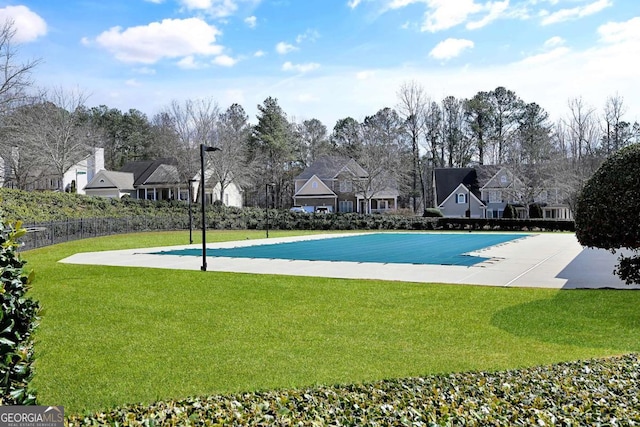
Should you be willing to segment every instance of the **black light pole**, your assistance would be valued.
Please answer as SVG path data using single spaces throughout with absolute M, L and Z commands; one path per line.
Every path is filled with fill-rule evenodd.
M 193 220 L 192 203 L 193 199 L 192 192 L 192 187 L 193 183 L 197 180 L 193 179 L 189 179 L 188 182 L 188 186 L 189 208 L 189 243 L 192 244 L 193 242 L 192 234 L 193 226 Z
M 266 206 L 265 210 L 266 220 L 266 238 L 269 238 L 269 211 L 268 213 L 269 205 L 269 191 L 268 191 L 270 187 L 274 187 L 276 185 L 273 183 L 267 183 L 265 187 L 265 202 Z
M 205 152 L 219 151 L 220 149 L 216 147 L 206 146 L 200 143 L 201 176 L 201 180 L 200 184 L 201 188 L 202 232 L 202 262 L 201 271 L 207 271 L 206 252 L 206 221 L 205 214 L 206 216 L 205 207 L 206 198 L 205 187 L 205 177 L 204 156 Z

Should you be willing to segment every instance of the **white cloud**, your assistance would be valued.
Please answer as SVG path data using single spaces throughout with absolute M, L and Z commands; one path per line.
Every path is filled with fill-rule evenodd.
M 250 16 L 246 18 L 245 17 L 244 21 L 250 29 L 251 28 L 255 28 L 257 24 L 257 18 L 254 16 Z
M 505 12 L 509 6 L 509 0 L 502 1 L 490 2 L 484 7 L 489 11 L 482 19 L 475 21 L 467 23 L 466 28 L 470 30 L 473 30 L 481 28 L 500 18 Z
M 182 68 L 183 69 L 195 69 L 202 68 L 205 66 L 204 65 L 197 62 L 194 56 L 190 55 L 183 58 L 179 61 L 177 63 L 178 67 Z
M 640 17 L 636 17 L 624 22 L 610 22 L 599 27 L 598 32 L 602 41 L 609 43 L 616 43 L 632 41 L 640 42 Z
M 297 47 L 291 44 L 284 42 L 279 42 L 276 46 L 276 52 L 283 55 L 299 49 Z
M 373 77 L 375 74 L 375 72 L 370 70 L 364 70 L 366 71 L 361 71 L 356 73 L 356 79 L 361 80 L 366 80 Z
M 241 5 L 246 4 L 250 6 L 258 4 L 262 0 L 180 0 L 180 2 L 186 10 L 191 11 L 195 10 L 198 11 L 202 11 L 216 18 L 222 18 L 230 16 L 238 12 Z
M 214 64 L 226 67 L 230 67 L 236 64 L 237 60 L 227 55 L 221 55 L 216 57 L 215 57 L 213 61 Z
M 548 25 L 570 20 L 574 20 L 597 13 L 608 7 L 612 6 L 613 4 L 611 0 L 597 0 L 589 4 L 568 9 L 564 9 L 551 13 L 546 14 L 542 21 L 542 25 Z
M 483 7 L 472 0 L 459 0 L 455 1 L 447 0 L 428 0 L 429 9 L 425 15 L 425 20 L 422 26 L 423 31 L 435 32 L 447 29 L 458 25 L 466 21 L 470 15 L 483 11 Z
M 562 37 L 556 36 L 554 36 L 545 41 L 544 45 L 546 48 L 550 48 L 562 45 L 566 42 L 565 41 Z
M 299 44 L 306 40 L 308 40 L 312 42 L 315 42 L 320 36 L 317 30 L 309 29 L 304 32 L 306 33 L 299 34 L 296 38 L 296 43 Z
M 461 39 L 449 38 L 437 44 L 428 55 L 434 58 L 441 60 L 446 60 L 451 59 L 460 55 L 465 49 L 469 49 L 474 47 L 474 42 L 466 39 Z
M 45 20 L 25 6 L 20 5 L 18 6 L 7 6 L 0 9 L 0 23 L 4 23 L 8 21 L 12 21 L 16 32 L 14 38 L 14 42 L 23 43 L 34 41 L 39 37 L 47 34 L 47 25 Z
M 156 70 L 148 67 L 141 67 L 134 70 L 137 73 L 145 75 L 154 75 L 156 74 Z
M 256 57 L 262 57 L 266 55 L 266 52 L 262 51 L 263 50 L 259 50 L 255 52 L 253 56 Z
M 137 87 L 141 86 L 140 82 L 139 82 L 135 79 L 128 79 L 130 80 L 126 80 L 125 83 L 128 86 L 133 87 Z
M 570 49 L 566 47 L 558 47 L 550 51 L 530 56 L 522 60 L 521 63 L 525 64 L 548 63 L 567 55 L 570 51 Z
M 187 19 L 166 19 L 161 22 L 154 22 L 144 26 L 131 27 L 124 30 L 120 27 L 114 27 L 100 34 L 96 39 L 97 43 L 114 54 L 116 58 L 124 62 L 135 62 L 151 64 L 165 58 L 173 58 L 186 57 L 192 55 L 202 55 L 207 56 L 220 54 L 222 50 L 221 46 L 215 44 L 216 38 L 220 33 L 217 28 L 198 18 L 189 18 Z
M 306 73 L 318 69 L 321 65 L 316 63 L 294 64 L 288 61 L 283 64 L 282 69 L 284 71 L 295 71 L 301 73 Z
M 355 9 L 361 2 L 361 0 L 350 0 L 347 2 L 347 6 L 352 9 Z

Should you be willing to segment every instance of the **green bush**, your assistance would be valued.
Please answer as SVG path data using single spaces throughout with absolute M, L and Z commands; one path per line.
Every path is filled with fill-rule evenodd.
M 79 426 L 113 425 L 130 426 L 170 425 L 317 426 L 531 426 L 633 426 L 640 422 L 640 391 L 638 382 L 639 358 L 633 355 L 581 361 L 502 372 L 470 372 L 445 375 L 389 380 L 362 384 L 323 386 L 299 390 L 284 390 L 189 398 L 183 400 L 125 407 L 91 415 L 73 415 L 67 418 L 68 425 Z
M 443 217 L 443 216 L 442 212 L 439 209 L 435 208 L 427 208 L 424 210 L 423 217 Z
M 0 211 L 0 279 L 2 287 L 0 293 L 0 301 L 2 308 L 0 319 L 0 383 L 1 392 L 0 397 L 0 405 L 30 405 L 36 403 L 36 396 L 29 384 L 33 377 L 32 363 L 34 359 L 32 334 L 37 325 L 39 306 L 37 302 L 25 296 L 32 278 L 25 268 L 26 261 L 22 260 L 17 251 L 19 244 L 18 240 L 26 231 L 22 228 L 20 222 L 13 224 L 3 222 L 2 211 Z
M 640 144 L 634 144 L 620 150 L 608 158 L 587 182 L 578 197 L 575 217 L 576 235 L 580 243 L 585 246 L 601 248 L 613 251 L 623 248 L 636 251 L 640 248 L 640 182 Z M 615 273 L 628 283 L 640 283 L 640 261 L 635 254 L 631 256 L 622 255 Z
M 516 210 L 513 205 L 509 204 L 507 204 L 504 209 L 502 218 L 507 219 L 512 219 L 517 217 L 517 213 Z
M 542 218 L 543 217 L 543 213 L 542 208 L 539 204 L 535 203 L 537 204 L 531 204 L 529 207 L 529 218 L 534 219 Z

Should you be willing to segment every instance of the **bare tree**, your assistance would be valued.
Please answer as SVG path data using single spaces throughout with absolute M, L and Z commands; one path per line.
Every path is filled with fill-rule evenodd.
M 42 175 L 54 177 L 57 184 L 57 190 L 63 191 L 62 185 L 64 174 L 73 166 L 88 156 L 94 143 L 94 129 L 89 120 L 89 114 L 85 104 L 87 97 L 81 90 L 73 90 L 67 91 L 60 88 L 48 92 L 44 92 L 30 105 L 22 107 L 17 116 L 20 122 L 13 126 L 10 133 L 12 140 L 21 144 L 17 146 L 18 158 L 29 159 L 36 157 L 40 165 L 39 171 Z
M 11 20 L 6 20 L 0 27 L 0 114 L 5 114 L 12 108 L 25 102 L 28 98 L 28 89 L 32 87 L 33 83 L 31 76 L 31 72 L 41 61 L 38 59 L 25 62 L 18 61 L 19 47 L 14 43 L 16 32 L 15 23 Z
M 220 111 L 217 103 L 211 98 L 193 100 L 189 99 L 181 103 L 175 100 L 161 112 L 163 125 L 173 126 L 173 141 L 176 145 L 171 156 L 176 158 L 181 180 L 186 181 L 195 177 L 200 170 L 199 147 L 201 143 L 210 146 L 218 144 L 218 123 Z M 206 162 L 211 161 L 207 155 Z
M 583 157 L 595 155 L 599 138 L 599 133 L 596 122 L 595 109 L 587 105 L 580 96 L 577 98 L 573 98 L 568 101 L 569 112 L 569 116 L 565 123 L 568 130 L 570 153 L 571 157 L 575 162 L 579 162 Z
M 357 160 L 367 173 L 366 177 L 360 177 L 354 180 L 354 188 L 365 200 L 368 211 L 370 204 L 370 200 L 377 195 L 390 190 L 397 190 L 398 184 L 402 177 L 402 159 L 406 155 L 408 150 L 403 150 L 402 138 L 404 133 L 402 121 L 395 111 L 385 107 L 372 116 L 368 116 L 363 123 L 363 149 L 361 155 Z
M 249 168 L 245 161 L 248 142 L 251 134 L 251 128 L 248 121 L 248 117 L 243 108 L 238 104 L 233 104 L 224 112 L 219 115 L 217 146 L 221 151 L 213 155 L 210 160 L 212 167 L 212 175 L 219 184 L 220 196 L 220 201 L 224 202 L 225 189 L 233 182 L 240 184 L 244 181 L 248 174 Z
M 419 144 L 421 136 L 424 132 L 425 112 L 429 104 L 428 98 L 423 88 L 415 81 L 403 83 L 397 94 L 399 98 L 398 111 L 405 124 L 405 129 L 411 142 L 412 161 L 411 180 L 411 189 L 410 196 L 413 212 L 417 212 L 419 207 L 425 199 L 425 186 L 421 166 Z

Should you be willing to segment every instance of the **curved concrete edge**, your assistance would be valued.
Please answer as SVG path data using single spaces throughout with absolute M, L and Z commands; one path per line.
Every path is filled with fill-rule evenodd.
M 582 248 L 574 234 L 564 233 L 523 234 L 523 238 L 484 249 L 470 254 L 491 258 L 487 261 L 470 267 L 457 266 L 339 262 L 207 257 L 208 271 L 360 279 L 374 279 L 409 282 L 460 284 L 513 287 L 525 287 L 567 289 L 615 289 L 640 290 L 640 285 L 627 285 L 612 273 L 618 256 L 603 250 Z M 84 253 L 76 254 L 59 261 L 63 263 L 193 270 L 199 270 L 202 263 L 202 257 L 152 254 L 158 251 L 189 248 L 202 248 L 198 245 L 178 246 Z M 330 238 L 351 235 L 344 233 L 285 238 L 276 238 L 208 244 L 207 248 L 224 248 Z

